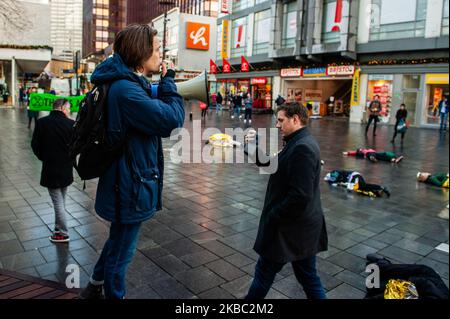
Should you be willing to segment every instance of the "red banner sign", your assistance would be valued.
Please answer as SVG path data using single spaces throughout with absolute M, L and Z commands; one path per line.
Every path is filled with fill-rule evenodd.
M 241 56 L 241 72 L 248 72 L 250 71 L 250 67 L 248 61 L 243 57 L 245 56 Z
M 223 59 L 223 73 L 230 73 L 231 71 L 231 66 L 229 62 L 225 59 Z
M 251 80 L 251 84 L 254 85 L 265 85 L 267 82 L 267 78 L 263 77 L 259 78 L 252 78 Z
M 213 74 L 217 74 L 218 69 L 216 64 L 215 63 L 211 58 L 210 61 L 210 72 L 208 73 Z

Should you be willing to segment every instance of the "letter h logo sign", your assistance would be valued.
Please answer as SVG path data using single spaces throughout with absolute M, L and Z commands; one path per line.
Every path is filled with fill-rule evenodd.
M 201 23 L 191 22 L 187 22 L 186 31 L 186 49 L 205 50 L 209 50 L 210 32 L 210 25 Z

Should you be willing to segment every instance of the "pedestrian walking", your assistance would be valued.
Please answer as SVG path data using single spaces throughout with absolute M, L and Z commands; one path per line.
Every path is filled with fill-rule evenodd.
M 36 88 L 32 88 L 28 95 L 28 108 L 27 112 L 28 118 L 28 129 L 32 128 L 31 127 L 32 120 L 34 119 L 35 127 L 39 116 L 39 111 L 30 110 L 30 106 L 29 106 L 31 98 L 31 94 L 36 93 L 37 93 L 37 89 Z
M 55 214 L 55 224 L 53 233 L 49 239 L 55 243 L 64 243 L 69 241 L 69 234 L 66 219 L 65 198 L 66 200 L 67 188 L 73 183 L 73 162 L 70 158 L 68 145 L 71 140 L 72 136 L 74 121 L 68 117 L 70 110 L 70 104 L 67 100 L 61 99 L 54 100 L 53 109 L 49 115 L 42 118 L 37 121 L 33 134 L 31 145 L 33 151 L 37 158 L 42 161 L 42 167 L 40 184 L 48 189 L 54 208 Z
M 397 111 L 396 116 L 396 122 L 394 128 L 394 134 L 391 143 L 395 143 L 395 139 L 399 132 L 401 135 L 401 142 L 403 143 L 405 135 L 407 129 L 407 125 L 406 122 L 408 113 L 406 109 L 406 104 L 402 103 L 399 110 Z
M 217 94 L 216 99 L 216 112 L 218 115 L 219 111 L 222 111 L 222 108 L 223 98 L 220 92 L 220 90 Z
M 448 101 L 446 96 L 443 96 L 440 102 L 438 107 L 440 120 L 440 131 L 445 131 L 447 130 L 447 126 L 449 109 Z
M 245 113 L 245 117 L 244 121 L 251 125 L 252 122 L 252 118 L 253 104 L 253 100 L 250 94 L 248 93 L 247 93 L 244 100 Z

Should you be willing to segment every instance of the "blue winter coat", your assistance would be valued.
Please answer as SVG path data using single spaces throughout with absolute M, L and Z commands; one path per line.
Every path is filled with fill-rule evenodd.
M 183 99 L 177 92 L 173 77 L 166 76 L 160 81 L 158 89 L 158 98 L 151 98 L 151 85 L 145 78 L 136 74 L 125 65 L 119 55 L 115 54 L 100 64 L 95 70 L 91 78 L 92 83 L 97 85 L 108 82 L 112 82 L 108 96 L 108 138 L 111 143 L 117 143 L 127 136 L 129 140 L 125 154 L 115 162 L 99 180 L 96 197 L 95 209 L 100 216 L 109 221 L 127 224 L 141 222 L 150 218 L 158 211 L 162 209 L 162 197 L 164 162 L 161 137 L 169 137 L 173 130 L 183 125 L 185 116 Z M 114 188 L 117 176 L 116 171 L 119 170 L 120 199 L 121 208 L 119 218 L 116 215 L 116 199 Z

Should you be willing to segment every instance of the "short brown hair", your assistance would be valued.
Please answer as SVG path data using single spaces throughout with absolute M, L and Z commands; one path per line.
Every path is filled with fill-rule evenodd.
M 290 118 L 294 117 L 294 114 L 298 116 L 302 125 L 308 125 L 309 120 L 309 116 L 307 108 L 301 103 L 295 102 L 291 103 L 288 103 L 281 105 L 277 108 L 277 113 L 281 111 L 285 112 L 286 117 Z
M 119 54 L 125 64 L 134 70 L 141 65 L 152 56 L 154 48 L 153 47 L 153 40 L 157 33 L 157 30 L 146 24 L 130 24 L 118 33 L 115 38 L 113 46 L 113 49 L 115 53 Z
M 65 99 L 56 99 L 53 103 L 53 109 L 59 109 L 63 107 L 66 103 L 69 103 L 69 101 Z

